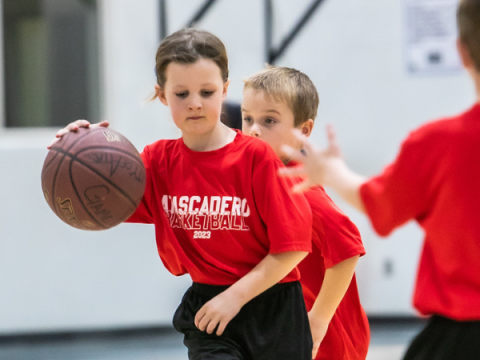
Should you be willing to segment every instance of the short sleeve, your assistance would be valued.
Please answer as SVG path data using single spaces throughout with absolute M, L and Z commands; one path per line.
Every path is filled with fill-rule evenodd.
M 152 212 L 149 203 L 148 199 L 152 198 L 153 191 L 152 184 L 152 173 L 151 164 L 148 147 L 147 146 L 141 154 L 142 159 L 145 167 L 146 173 L 146 182 L 145 191 L 141 201 L 139 205 L 135 211 L 125 222 L 130 223 L 140 223 L 151 224 L 154 222 Z
M 436 162 L 440 159 L 430 159 L 426 157 L 428 150 L 417 134 L 412 133 L 404 142 L 395 161 L 384 169 L 381 174 L 366 181 L 360 188 L 360 194 L 367 213 L 376 232 L 382 236 L 388 235 L 392 230 L 413 218 L 419 218 L 423 216 L 426 208 L 428 193 L 428 179 L 433 176 L 429 169 L 429 162 Z
M 355 256 L 361 256 L 365 255 L 365 251 L 358 228 L 355 225 L 335 204 L 321 186 L 310 189 L 306 194 L 307 199 L 311 207 L 313 219 L 313 240 L 315 245 L 320 249 L 322 257 L 324 258 L 325 268 L 331 268 L 339 263 Z
M 278 170 L 283 164 L 278 160 L 272 158 L 264 161 L 261 165 L 255 168 L 252 183 L 255 202 L 257 208 L 260 216 L 267 227 L 270 244 L 270 248 L 269 253 L 273 254 L 290 251 L 304 251 L 311 252 L 312 220 L 311 210 L 303 194 L 294 194 L 291 190 L 293 183 L 288 179 L 278 176 Z

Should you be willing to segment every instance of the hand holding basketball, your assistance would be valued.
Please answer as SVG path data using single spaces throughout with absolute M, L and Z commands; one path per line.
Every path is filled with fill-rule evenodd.
M 59 141 L 61 137 L 69 132 L 74 132 L 78 131 L 79 128 L 88 128 L 93 129 L 99 127 L 108 127 L 110 123 L 106 120 L 100 122 L 95 124 L 92 124 L 88 121 L 83 119 L 79 119 L 69 124 L 64 128 L 58 131 L 53 141 L 47 147 L 47 149 L 50 149 L 55 143 Z
M 42 187 L 46 201 L 54 212 L 61 220 L 74 227 L 86 230 L 101 230 L 110 228 L 124 221 L 131 216 L 140 203 L 145 187 L 145 170 L 142 159 L 133 145 L 122 135 L 106 127 L 109 123 L 103 122 L 94 126 L 82 119 L 69 125 L 57 133 L 58 139 L 51 146 L 44 163 L 42 171 Z

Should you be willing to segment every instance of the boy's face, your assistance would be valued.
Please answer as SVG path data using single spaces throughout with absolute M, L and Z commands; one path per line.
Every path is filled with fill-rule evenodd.
M 267 142 L 285 164 L 289 159 L 285 157 L 281 150 L 281 146 L 285 144 L 298 149 L 299 145 L 292 133 L 292 129 L 294 129 L 294 117 L 293 113 L 287 104 L 283 102 L 278 102 L 274 99 L 268 96 L 261 90 L 245 89 L 242 107 L 242 131 L 247 135 L 259 138 Z

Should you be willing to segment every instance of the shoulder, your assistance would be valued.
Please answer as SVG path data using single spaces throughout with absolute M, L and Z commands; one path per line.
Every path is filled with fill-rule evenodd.
M 181 139 L 163 139 L 156 141 L 153 143 L 146 146 L 145 149 L 148 149 L 150 152 L 159 150 L 168 149 L 177 146 L 177 145 Z
M 320 186 L 316 186 L 308 190 L 304 194 L 311 208 L 312 214 L 325 219 L 329 218 L 346 218 L 346 216 L 343 212 L 333 201 L 328 195 L 324 189 L 324 188 Z
M 247 153 L 250 153 L 262 159 L 267 160 L 279 160 L 278 156 L 275 153 L 271 147 L 266 141 L 250 136 L 245 135 L 242 133 L 238 133 L 242 136 L 242 140 L 244 144 L 244 148 Z
M 311 188 L 307 191 L 304 194 L 312 209 L 312 213 L 317 212 L 321 212 L 321 210 L 328 203 L 330 199 L 322 186 L 316 186 Z
M 236 135 L 240 137 L 237 142 L 237 150 L 241 152 L 243 158 L 247 158 L 252 160 L 253 164 L 257 167 L 263 164 L 272 163 L 281 164 L 280 160 L 268 143 L 263 140 L 253 137 L 246 135 L 239 131 Z
M 257 153 L 266 153 L 270 151 L 274 152 L 269 145 L 264 141 L 260 139 L 250 136 L 246 135 L 240 131 L 237 132 L 238 140 L 238 145 L 242 147 L 246 152 Z
M 159 160 L 167 156 L 171 156 L 173 152 L 179 151 L 180 145 L 179 141 L 182 139 L 164 140 L 163 139 L 155 142 L 146 146 L 145 147 L 142 153 L 143 158 L 146 158 L 152 161 L 153 159 Z
M 326 192 L 323 187 L 319 186 L 310 189 L 304 194 L 311 208 L 313 219 L 322 224 L 322 230 L 327 237 L 329 242 L 343 241 L 342 242 L 354 240 L 356 242 L 360 240 L 360 234 L 357 227 L 350 219 L 333 201 Z
M 410 132 L 403 144 L 429 144 L 433 142 L 437 143 L 441 140 L 455 137 L 459 133 L 463 132 L 465 130 L 462 121 L 465 117 L 467 113 L 463 113 L 461 114 L 442 118 L 430 121 L 422 125 Z

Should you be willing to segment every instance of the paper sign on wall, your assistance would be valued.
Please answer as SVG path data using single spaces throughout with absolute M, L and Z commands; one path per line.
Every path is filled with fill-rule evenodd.
M 450 73 L 462 69 L 461 62 L 456 47 L 457 32 L 456 15 L 456 9 L 460 0 L 404 0 L 406 7 L 406 52 L 407 68 L 410 73 L 415 74 L 433 74 Z

